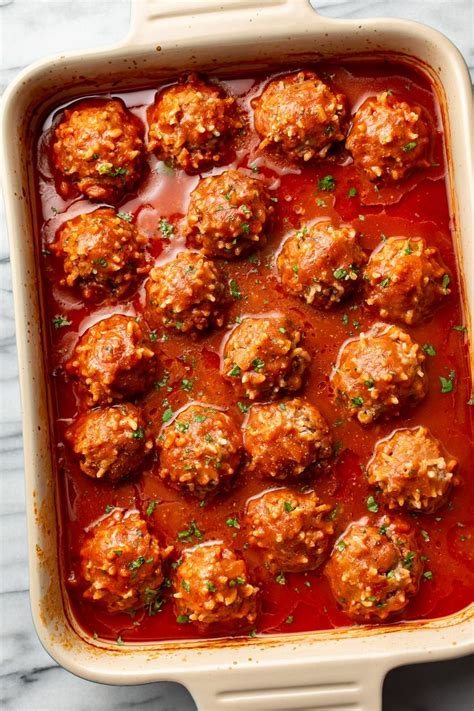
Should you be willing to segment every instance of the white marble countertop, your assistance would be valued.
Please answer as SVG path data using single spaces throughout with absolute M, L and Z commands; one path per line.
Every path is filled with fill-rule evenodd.
M 2 201 L 0 201 L 0 384 L 0 456 L 2 462 L 0 492 L 0 708 L 13 711 L 103 711 L 140 708 L 145 711 L 191 711 L 195 706 L 187 691 L 175 684 L 165 683 L 128 687 L 101 686 L 77 678 L 57 666 L 41 647 L 32 624 L 29 606 L 22 462 L 22 439 L 9 256 Z M 35 60 L 62 50 L 94 47 L 114 42 L 124 36 L 128 28 L 131 0 L 0 0 L 1 91 L 23 67 Z M 389 675 L 384 690 L 384 711 L 467 711 L 472 708 L 472 660 L 463 659 L 396 670 Z M 312 0 L 320 12 L 335 17 L 395 16 L 420 21 L 439 29 L 458 46 L 474 72 L 473 0 Z

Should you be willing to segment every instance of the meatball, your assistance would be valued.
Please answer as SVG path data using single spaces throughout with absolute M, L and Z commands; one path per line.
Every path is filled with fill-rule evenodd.
M 74 452 L 79 458 L 79 463 L 83 472 L 93 478 L 105 478 L 112 481 L 118 481 L 139 469 L 153 446 L 153 440 L 146 435 L 145 424 L 140 409 L 129 403 L 124 403 L 119 405 L 92 410 L 80 415 L 66 432 L 66 438 Z
M 427 378 L 423 365 L 425 358 L 419 345 L 411 339 L 408 333 L 394 326 L 377 322 L 368 332 L 360 334 L 359 338 L 347 341 L 340 350 L 336 367 L 331 376 L 332 384 L 335 391 L 345 402 L 350 415 L 357 418 L 361 424 L 367 425 L 381 417 L 386 418 L 398 415 L 401 409 L 410 403 L 417 403 L 425 397 L 427 390 Z
M 155 152 L 158 157 L 190 172 L 195 172 L 223 162 L 228 152 L 228 142 L 243 125 L 237 110 L 236 101 L 220 87 L 202 80 L 192 74 L 186 81 L 173 85 L 162 92 L 156 99 L 149 113 L 149 137 L 148 150 Z
M 344 132 L 346 121 L 346 100 L 344 95 L 335 93 L 311 71 L 300 72 L 276 78 L 267 85 L 260 97 L 253 100 L 255 129 L 262 139 L 260 146 L 261 150 L 267 147 L 277 148 L 291 159 L 307 161 L 313 158 L 325 158 L 332 147 L 338 142 L 344 140 Z
M 118 314 L 102 320 L 91 327 L 81 336 L 71 358 L 66 365 L 67 372 L 76 377 L 88 388 L 91 401 L 95 403 L 103 403 L 139 394 L 152 384 L 155 373 L 155 355 L 146 343 L 145 334 L 141 326 L 134 318 Z
M 147 260 L 144 250 L 147 239 L 138 232 L 137 228 L 110 208 L 100 208 L 90 213 L 81 214 L 65 223 L 60 229 L 55 243 L 51 245 L 51 251 L 62 259 L 65 276 L 62 283 L 70 287 L 78 287 L 84 299 L 96 301 L 124 296 L 137 282 L 138 277 L 148 271 Z
M 243 391 L 245 395 L 251 399 L 267 397 L 271 398 L 276 397 L 281 390 L 296 391 L 301 387 L 304 372 L 310 360 L 309 354 L 299 344 L 302 335 L 284 315 L 258 318 L 246 317 L 233 331 L 225 344 L 222 368 L 222 375 Z
M 390 508 L 405 507 L 410 510 L 432 513 L 442 506 L 445 502 L 452 484 L 455 483 L 454 471 L 457 466 L 457 461 L 443 453 L 439 442 L 424 426 L 413 429 L 403 429 L 395 431 L 387 438 L 377 443 L 367 469 L 369 483 L 379 488 L 384 499 Z
M 244 446 L 251 459 L 249 469 L 256 471 L 263 475 L 280 479 L 298 477 L 311 465 L 326 466 L 332 453 L 332 440 L 327 423 L 317 408 L 299 398 L 287 401 L 262 405 L 255 405 L 251 408 L 244 435 Z
M 373 253 L 365 270 L 364 277 L 366 289 L 366 303 L 377 311 L 381 318 L 403 322 L 409 325 L 414 325 L 427 318 L 443 298 L 449 293 L 450 276 L 440 259 L 436 248 L 428 247 L 422 238 L 411 239 L 391 237 L 377 249 Z
M 346 141 L 346 147 L 351 152 L 355 165 L 364 170 L 370 180 L 385 179 L 398 182 L 414 169 L 428 167 L 430 164 L 427 158 L 431 140 L 431 130 L 419 106 L 412 106 L 404 101 L 400 101 L 390 92 L 384 92 L 378 96 L 367 99 L 357 111 Z
M 284 291 L 291 295 L 299 297 L 307 303 L 326 308 L 338 303 L 351 292 L 359 282 L 360 270 L 364 260 L 364 254 L 359 245 L 355 230 L 349 226 L 333 227 L 330 222 L 319 222 L 308 228 L 304 227 L 293 236 L 286 240 L 277 260 L 278 272 Z
M 100 104 L 82 103 L 64 111 L 64 119 L 59 123 L 54 132 L 53 153 L 53 162 L 61 177 L 59 191 L 64 198 L 74 197 L 79 192 L 92 200 L 112 202 L 117 202 L 127 190 L 132 189 L 141 175 L 144 159 L 143 127 L 140 121 L 117 100 L 110 100 Z
M 174 421 L 164 428 L 157 442 L 161 450 L 159 475 L 166 482 L 175 487 L 201 498 L 222 488 L 229 484 L 238 469 L 242 455 L 242 439 L 240 429 L 230 417 L 221 411 L 207 405 L 191 404 L 181 411 Z
M 402 521 L 391 521 L 385 518 L 379 527 L 359 522 L 351 523 L 336 543 L 325 571 L 334 596 L 345 614 L 359 622 L 379 622 L 404 609 L 413 595 L 418 591 L 423 566 L 413 534 L 408 524 Z
M 228 170 L 218 175 L 202 179 L 191 195 L 185 229 L 188 245 L 199 248 L 208 256 L 227 258 L 237 257 L 265 244 L 266 238 L 264 230 L 269 216 L 273 210 L 267 190 L 261 181 L 237 170 Z
M 245 519 L 249 544 L 262 558 L 264 567 L 271 572 L 298 572 L 315 569 L 321 565 L 328 553 L 331 537 L 333 533 L 333 525 L 328 516 L 332 506 L 321 502 L 315 492 L 297 493 L 286 487 L 269 491 L 258 497 L 252 499 L 248 502 Z
M 146 285 L 146 318 L 151 327 L 156 328 L 162 327 L 183 333 L 202 331 L 213 325 L 221 326 L 224 321 L 222 311 L 225 293 L 225 287 L 222 275 L 217 265 L 212 261 L 197 253 L 186 251 L 178 254 L 175 259 L 154 268 Z
M 250 583 L 246 563 L 232 551 L 219 542 L 214 542 L 198 546 L 184 551 L 176 571 L 173 582 L 175 605 L 178 622 L 185 623 L 190 622 L 208 626 L 216 623 L 220 626 L 243 628 L 254 623 L 257 615 L 256 600 L 258 589 Z
M 145 522 L 136 511 L 124 511 L 116 509 L 95 525 L 80 551 L 82 576 L 89 585 L 84 592 L 84 597 L 104 607 L 109 613 L 128 612 L 141 608 L 154 602 L 159 594 L 159 589 L 164 580 L 162 569 L 163 562 L 172 549 L 162 549 L 154 536 L 149 533 Z

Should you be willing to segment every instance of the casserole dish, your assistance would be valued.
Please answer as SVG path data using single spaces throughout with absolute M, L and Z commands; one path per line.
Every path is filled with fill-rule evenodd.
M 62 597 L 57 557 L 55 500 L 51 474 L 48 404 L 43 372 L 41 320 L 36 283 L 34 248 L 34 194 L 29 164 L 32 137 L 45 113 L 58 103 L 58 93 L 63 102 L 81 92 L 112 89 L 125 81 L 129 87 L 160 81 L 190 67 L 210 72 L 218 63 L 220 71 L 231 73 L 248 61 L 253 68 L 266 68 L 278 53 L 279 61 L 308 61 L 316 56 L 335 57 L 345 54 L 388 51 L 415 58 L 435 80 L 443 109 L 450 161 L 453 214 L 456 220 L 459 260 L 465 271 L 465 283 L 472 287 L 471 203 L 473 167 L 466 162 L 472 147 L 472 122 L 469 81 L 461 57 L 441 35 L 411 23 L 375 21 L 362 24 L 323 20 L 303 1 L 263 3 L 229 2 L 223 6 L 201 3 L 197 12 L 194 3 L 181 3 L 179 9 L 165 2 L 135 3 L 131 34 L 124 43 L 105 52 L 76 55 L 38 64 L 24 73 L 6 93 L 3 118 L 4 183 L 7 187 L 7 211 L 13 243 L 12 254 L 25 427 L 26 468 L 30 535 L 31 594 L 35 622 L 41 641 L 56 660 L 71 671 L 92 680 L 113 683 L 137 683 L 167 679 L 186 684 L 201 708 L 305 708 L 346 707 L 375 709 L 380 703 L 380 686 L 387 670 L 400 664 L 467 653 L 471 645 L 470 622 L 472 610 L 466 610 L 443 620 L 368 630 L 364 628 L 245 641 L 217 641 L 132 645 L 120 649 L 88 638 L 73 621 Z M 224 45 L 226 56 L 215 59 Z

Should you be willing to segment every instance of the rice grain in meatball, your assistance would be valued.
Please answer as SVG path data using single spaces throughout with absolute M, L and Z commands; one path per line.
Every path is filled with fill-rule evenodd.
M 144 420 L 140 409 L 129 402 L 114 406 L 91 410 L 79 416 L 66 432 L 66 438 L 74 452 L 78 456 L 80 466 L 83 472 L 92 478 L 118 481 L 137 471 L 141 466 L 153 446 L 153 439 L 147 435 Z
M 154 152 L 161 160 L 169 162 L 189 172 L 196 172 L 223 162 L 229 154 L 229 142 L 243 123 L 239 115 L 235 99 L 227 94 L 220 86 L 201 80 L 195 75 L 190 75 L 187 80 L 169 87 L 158 95 L 149 113 L 149 137 L 148 150 Z
M 450 280 L 449 273 L 440 260 L 437 248 L 428 247 L 423 239 L 391 237 L 372 253 L 364 274 L 366 293 L 366 303 L 378 312 L 379 316 L 384 319 L 403 322 L 409 325 L 414 325 L 429 317 L 435 308 L 450 291 L 448 287 Z
M 431 128 L 424 117 L 421 107 L 399 100 L 390 92 L 384 92 L 378 96 L 367 99 L 357 111 L 346 141 L 346 146 L 352 155 L 356 166 L 365 171 L 370 180 L 385 179 L 391 181 L 401 181 L 409 173 L 416 169 L 428 167 L 430 164 L 427 158 L 431 140 Z
M 219 326 L 223 324 L 223 311 L 225 288 L 222 274 L 218 266 L 211 260 L 190 250 L 178 253 L 174 260 L 158 266 L 153 269 L 146 284 L 146 320 L 153 329 L 163 327 L 169 330 L 183 333 L 204 331 L 213 325 Z
M 172 549 L 162 549 L 157 540 L 148 530 L 147 525 L 137 512 L 116 509 L 96 524 L 80 550 L 82 575 L 88 586 L 83 593 L 85 598 L 106 609 L 107 613 L 131 612 L 153 603 L 164 580 L 162 569 L 163 562 Z
M 325 574 L 328 579 L 334 596 L 345 614 L 352 619 L 360 623 L 379 622 L 405 609 L 410 600 L 418 591 L 423 566 L 414 536 L 408 524 L 403 521 L 384 519 L 380 525 L 375 526 L 357 522 L 350 525 L 337 541 L 325 570 Z
M 247 317 L 235 328 L 225 344 L 222 367 L 222 375 L 230 381 L 250 399 L 276 397 L 282 390 L 295 391 L 301 387 L 303 376 L 310 359 L 309 353 L 300 346 L 301 334 L 285 316 L 256 317 Z
M 336 93 L 311 71 L 301 71 L 296 73 L 276 78 L 267 85 L 260 97 L 253 100 L 255 129 L 262 139 L 260 149 L 268 147 L 277 149 L 293 160 L 307 161 L 313 158 L 325 158 L 333 146 L 344 139 L 346 120 L 346 100 L 344 94 Z
M 81 336 L 71 358 L 66 365 L 67 372 L 79 379 L 89 392 L 92 403 L 105 403 L 139 394 L 152 384 L 155 375 L 156 365 L 154 353 L 149 347 L 145 332 L 135 318 L 118 314 L 102 320 L 93 325 Z
M 265 492 L 262 496 L 252 499 L 248 502 L 245 519 L 249 544 L 261 557 L 264 567 L 271 572 L 298 572 L 315 569 L 323 563 L 329 551 L 329 546 L 333 532 L 333 525 L 328 515 L 332 507 L 320 501 L 315 492 L 301 493 L 285 488 Z
M 269 216 L 273 210 L 268 192 L 262 182 L 240 171 L 232 169 L 215 176 L 211 176 L 200 181 L 191 194 L 185 230 L 188 245 L 201 249 L 207 256 L 231 259 L 265 245 L 266 239 L 265 231 Z
M 81 214 L 65 223 L 60 229 L 56 241 L 50 248 L 55 255 L 62 259 L 65 277 L 62 283 L 79 289 L 84 299 L 95 301 L 117 299 L 123 296 L 135 286 L 139 277 L 148 271 L 147 258 L 145 252 L 146 238 L 140 234 L 137 228 L 110 208 L 100 208 L 92 212 Z
M 246 628 L 255 622 L 257 615 L 257 598 L 258 588 L 252 585 L 249 579 L 246 563 L 231 550 L 219 542 L 204 544 L 184 551 L 173 580 L 175 607 L 178 622 L 182 624 L 195 623 L 205 626 L 218 624 L 220 628 Z
M 367 425 L 382 417 L 387 418 L 398 415 L 405 406 L 419 402 L 425 397 L 428 385 L 423 365 L 425 358 L 419 345 L 403 330 L 387 324 L 377 323 L 369 331 L 360 334 L 359 338 L 346 342 L 340 350 L 336 367 L 331 376 L 333 389 L 345 402 L 349 415 L 356 417 L 361 424 Z
M 293 236 L 286 240 L 278 257 L 277 264 L 280 280 L 286 293 L 301 298 L 307 303 L 324 308 L 328 308 L 338 303 L 355 289 L 360 280 L 361 268 L 364 262 L 364 254 L 359 245 L 356 231 L 350 226 L 333 227 L 330 222 L 319 222 L 309 227 L 304 227 Z
M 317 408 L 300 398 L 280 402 L 253 406 L 250 411 L 244 434 L 244 445 L 250 460 L 249 469 L 262 475 L 279 479 L 296 478 L 302 474 L 312 465 L 326 467 L 332 453 L 332 440 L 327 423 Z
M 394 432 L 387 438 L 378 442 L 375 447 L 374 453 L 368 465 L 367 471 L 369 484 L 380 489 L 381 495 L 390 508 L 405 508 L 410 510 L 431 513 L 440 508 L 446 501 L 451 487 L 455 480 L 454 472 L 457 466 L 457 461 L 443 452 L 439 442 L 424 426 L 413 429 L 401 429 Z
M 140 177 L 144 162 L 143 128 L 141 122 L 118 100 L 111 100 L 104 102 L 83 102 L 70 109 L 65 110 L 63 120 L 54 128 L 53 161 L 61 176 L 59 191 L 64 198 L 75 197 L 78 192 L 95 201 L 117 202 L 125 192 L 132 189 Z
M 158 444 L 161 450 L 159 475 L 167 483 L 190 494 L 201 498 L 229 485 L 237 471 L 242 457 L 242 437 L 239 427 L 227 414 L 210 406 L 193 404 L 181 411 L 174 421 L 164 428 L 158 440 Z

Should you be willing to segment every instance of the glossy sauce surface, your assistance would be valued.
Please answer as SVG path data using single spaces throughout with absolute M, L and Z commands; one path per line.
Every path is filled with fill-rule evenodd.
M 313 357 L 301 395 L 318 406 L 331 425 L 337 453 L 331 473 L 304 478 L 332 506 L 337 534 L 353 520 L 377 521 L 386 510 L 379 496 L 377 513 L 368 511 L 367 498 L 375 493 L 367 485 L 363 470 L 377 441 L 398 427 L 426 425 L 459 462 L 459 485 L 452 491 L 448 504 L 435 514 L 413 516 L 420 548 L 432 579 L 423 579 L 419 593 L 393 621 L 436 618 L 460 610 L 474 599 L 474 568 L 472 564 L 474 516 L 474 485 L 471 478 L 473 429 L 469 367 L 461 298 L 451 227 L 442 126 L 435 91 L 426 78 L 409 67 L 391 63 L 350 62 L 309 67 L 347 96 L 352 113 L 367 96 L 390 88 L 403 99 L 423 106 L 432 119 L 435 133 L 431 167 L 413 175 L 399 186 L 376 189 L 355 170 L 348 155 L 298 168 L 257 153 L 257 137 L 251 127 L 240 138 L 234 167 L 251 168 L 256 177 L 264 177 L 277 201 L 267 246 L 249 257 L 224 263 L 226 277 L 237 282 L 241 298 L 231 299 L 226 326 L 196 340 L 177 335 L 158 337 L 152 344 L 161 365 L 154 391 L 142 398 L 146 413 L 159 431 L 164 412 L 177 410 L 193 400 L 221 406 L 239 423 L 245 418 L 231 385 L 218 375 L 223 343 L 231 328 L 246 314 L 285 312 L 303 329 L 304 345 Z M 110 507 L 138 508 L 162 543 L 175 546 L 175 560 L 182 548 L 199 542 L 194 536 L 184 543 L 177 535 L 195 521 L 205 540 L 220 539 L 244 554 L 245 531 L 226 524 L 227 519 L 241 520 L 248 498 L 274 487 L 274 483 L 242 470 L 231 492 L 208 501 L 205 506 L 165 486 L 157 475 L 158 461 L 154 458 L 140 475 L 116 486 L 84 476 L 64 441 L 64 431 L 78 412 L 85 408 L 76 385 L 62 369 L 80 335 L 92 324 L 114 312 L 141 316 L 144 289 L 118 304 L 103 306 L 84 304 L 79 294 L 59 285 L 60 267 L 47 249 L 63 221 L 98 206 L 84 199 L 66 203 L 57 194 L 49 160 L 52 126 L 61 116 L 60 108 L 46 122 L 38 143 L 38 189 L 42 204 L 42 282 L 49 347 L 48 360 L 53 406 L 54 453 L 61 511 L 60 552 L 66 587 L 76 616 L 83 628 L 101 638 L 127 642 L 199 637 L 192 624 L 177 624 L 169 592 L 165 590 L 163 607 L 158 614 L 108 615 L 83 599 L 79 575 L 79 552 L 87 530 Z M 359 231 L 362 245 L 369 253 L 386 236 L 424 237 L 429 245 L 437 246 L 452 275 L 451 294 L 428 322 L 406 329 L 419 344 L 431 344 L 437 355 L 426 357 L 430 391 L 422 403 L 398 418 L 364 428 L 347 418 L 343 406 L 330 397 L 329 375 L 343 341 L 369 328 L 375 319 L 364 306 L 360 293 L 330 311 L 323 311 L 283 294 L 276 277 L 275 257 L 284 238 L 307 222 L 323 218 L 351 224 Z M 352 624 L 339 610 L 321 571 L 286 575 L 281 579 L 259 579 L 261 609 L 256 634 L 327 629 Z M 198 177 L 171 170 L 151 156 L 146 174 L 135 195 L 128 195 L 116 208 L 133 214 L 133 220 L 150 241 L 150 252 L 160 261 L 184 246 L 178 226 Z M 246 111 L 268 76 L 222 81 Z M 146 124 L 146 112 L 159 87 L 116 95 Z M 440 376 L 446 377 L 455 371 L 453 392 L 441 393 Z M 164 240 L 159 220 L 166 219 L 174 226 L 173 238 Z M 335 191 L 322 190 L 318 182 L 329 174 L 335 179 Z M 53 318 L 60 313 L 70 324 L 62 328 L 53 327 Z M 349 189 L 357 188 L 357 196 L 349 197 Z M 226 166 L 203 174 L 221 172 Z

